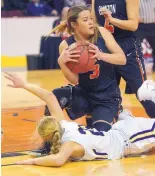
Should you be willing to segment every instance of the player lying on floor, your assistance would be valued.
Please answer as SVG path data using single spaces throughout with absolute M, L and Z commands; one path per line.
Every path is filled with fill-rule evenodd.
M 111 130 L 107 132 L 102 131 L 98 131 L 95 129 L 87 128 L 78 124 L 74 122 L 69 122 L 64 120 L 64 115 L 54 94 L 32 84 L 24 83 L 21 78 L 14 74 L 6 73 L 6 78 L 10 80 L 12 84 L 7 86 L 15 88 L 22 88 L 32 93 L 37 96 L 41 99 L 46 102 L 53 116 L 43 117 L 40 121 L 37 127 L 38 132 L 44 141 L 50 141 L 52 144 L 51 152 L 49 155 L 38 158 L 29 159 L 24 161 L 17 162 L 17 164 L 29 165 L 52 166 L 62 166 L 69 160 L 79 161 L 84 160 L 94 160 L 101 159 L 99 160 L 110 159 L 119 159 L 131 155 L 135 155 L 150 151 L 155 145 L 155 119 L 141 118 L 135 118 L 128 112 L 123 111 L 119 116 L 120 121 L 117 122 L 113 125 Z M 147 82 L 147 86 L 144 86 L 143 90 L 148 87 L 145 91 L 145 99 L 150 93 L 155 95 L 155 83 L 151 82 Z M 139 99 L 141 96 L 141 92 L 139 92 Z M 58 123 L 58 119 L 63 120 Z M 148 96 L 150 100 L 151 97 Z

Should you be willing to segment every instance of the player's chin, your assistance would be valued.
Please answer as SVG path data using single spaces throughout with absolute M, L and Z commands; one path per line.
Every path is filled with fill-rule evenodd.
M 88 32 L 89 35 L 94 35 L 94 30 L 93 29 L 89 29 Z

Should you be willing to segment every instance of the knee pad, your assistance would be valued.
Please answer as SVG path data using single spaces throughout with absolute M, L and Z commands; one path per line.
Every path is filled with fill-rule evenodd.
M 52 91 L 55 96 L 57 99 L 61 108 L 63 109 L 66 108 L 64 109 L 68 109 L 72 106 L 73 86 L 71 85 L 70 85 L 60 88 L 55 89 Z M 47 104 L 45 107 L 44 115 L 46 116 L 50 116 L 51 114 L 49 110 Z
M 56 89 L 55 89 L 52 91 L 53 93 L 56 97 L 62 109 L 69 109 L 71 107 L 72 103 L 73 90 L 73 86 L 71 85 L 69 85 L 64 87 Z

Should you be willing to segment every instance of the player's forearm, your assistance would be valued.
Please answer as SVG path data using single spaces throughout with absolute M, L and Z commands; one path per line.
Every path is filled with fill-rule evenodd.
M 60 159 L 59 154 L 55 154 L 57 155 L 51 155 L 38 158 L 36 158 L 34 159 L 34 163 L 35 165 L 44 166 L 53 166 L 58 167 L 62 166 L 65 162 L 64 162 L 63 158 L 61 158 Z
M 52 93 L 35 85 L 27 83 L 26 85 L 25 83 L 25 86 L 23 88 L 28 91 L 40 98 L 42 100 L 46 102 L 47 99 L 49 95 L 50 94 Z
M 58 116 L 61 121 L 63 118 L 63 112 L 62 114 L 61 109 L 57 100 L 57 99 L 53 93 L 39 87 L 35 85 L 31 84 L 26 84 L 23 88 L 28 91 L 35 95 L 45 102 L 47 105 L 51 113 L 55 114 L 59 114 L 55 117 L 58 118 Z M 60 113 L 57 113 L 58 112 Z
M 102 53 L 101 58 L 100 59 L 108 63 L 116 65 L 125 65 L 126 63 L 126 58 L 124 54 L 122 53 L 116 53 L 112 54 Z
M 138 19 L 137 21 L 135 20 L 121 20 L 116 18 L 112 18 L 112 21 L 111 19 L 110 23 L 119 28 L 124 30 L 135 31 L 137 30 L 138 26 Z
M 50 155 L 38 158 L 30 159 L 22 161 L 17 162 L 16 164 L 19 165 L 34 165 L 45 166 L 50 167 L 48 166 L 58 167 L 62 166 L 66 161 L 63 157 L 60 158 L 59 154 L 54 154 L 56 155 L 51 154 L 53 155 Z
M 78 80 L 79 78 L 77 74 L 75 74 L 72 72 L 70 70 L 64 63 L 59 62 L 59 65 L 64 75 L 69 82 L 75 85 L 78 84 Z

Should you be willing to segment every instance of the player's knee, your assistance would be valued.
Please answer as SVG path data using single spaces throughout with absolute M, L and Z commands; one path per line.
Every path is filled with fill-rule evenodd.
M 53 89 L 52 92 L 56 97 L 58 100 L 58 94 L 59 96 L 61 91 L 60 90 L 62 89 L 58 88 L 57 89 Z
M 97 129 L 99 131 L 109 131 L 111 128 L 111 124 L 110 124 L 106 122 L 94 122 L 93 124 L 93 128 Z
M 60 106 L 61 106 L 62 109 L 67 108 L 71 106 L 71 99 L 70 101 L 71 98 L 70 97 L 72 96 L 72 92 L 71 92 L 70 88 L 66 87 L 68 88 L 65 87 L 63 88 L 54 89 L 52 92 L 53 92 L 53 93 L 56 97 L 58 101 Z

